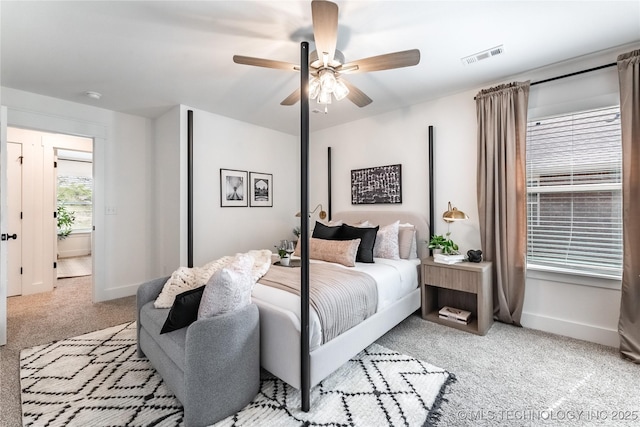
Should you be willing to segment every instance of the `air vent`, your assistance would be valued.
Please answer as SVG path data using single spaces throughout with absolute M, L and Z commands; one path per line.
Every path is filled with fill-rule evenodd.
M 503 45 L 499 45 L 490 49 L 462 58 L 461 60 L 464 65 L 469 65 L 492 57 L 503 53 L 504 51 Z

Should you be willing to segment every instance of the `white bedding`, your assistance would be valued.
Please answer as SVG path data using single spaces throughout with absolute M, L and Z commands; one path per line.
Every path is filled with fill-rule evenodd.
M 341 266 L 342 268 L 353 269 L 367 273 L 375 279 L 378 292 L 378 299 L 377 312 L 405 296 L 418 287 L 418 278 L 417 267 L 420 263 L 419 259 L 404 260 L 406 259 L 395 260 L 375 258 L 373 264 L 367 263 L 356 263 L 356 267 L 347 267 Z M 264 285 L 258 281 L 252 292 L 252 298 L 260 300 L 294 313 L 299 321 L 300 317 L 300 297 L 291 293 Z M 310 350 L 312 351 L 322 344 L 322 332 L 319 320 L 315 311 L 310 306 L 309 319 Z M 311 263 L 322 263 L 325 261 L 310 260 Z

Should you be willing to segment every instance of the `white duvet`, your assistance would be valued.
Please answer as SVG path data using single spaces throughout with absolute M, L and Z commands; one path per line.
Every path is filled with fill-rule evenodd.
M 380 258 L 375 258 L 373 264 L 367 263 L 356 263 L 356 267 L 347 267 L 341 266 L 342 268 L 353 269 L 367 273 L 375 279 L 378 292 L 378 303 L 376 312 L 380 311 L 410 293 L 418 287 L 418 280 L 417 267 L 420 263 L 419 259 L 404 260 L 406 259 L 392 260 Z M 291 312 L 300 320 L 300 297 L 291 293 L 264 285 L 258 281 L 252 292 L 252 298 L 257 299 Z M 319 320 L 315 311 L 310 307 L 309 317 L 310 349 L 314 349 L 322 344 L 322 332 Z M 311 263 L 322 263 L 325 261 L 310 260 Z

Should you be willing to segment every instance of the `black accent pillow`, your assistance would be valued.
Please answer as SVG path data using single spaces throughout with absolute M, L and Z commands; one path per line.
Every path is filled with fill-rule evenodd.
M 346 240 L 361 239 L 361 241 L 357 252 L 356 259 L 357 262 L 374 263 L 373 250 L 379 226 L 373 228 L 363 227 L 355 227 L 344 224 L 342 224 L 338 240 Z
M 198 310 L 205 286 L 204 285 L 197 288 L 180 293 L 176 297 L 160 333 L 162 334 L 180 329 L 188 326 L 192 323 L 197 320 Z
M 315 238 L 329 240 L 346 240 L 338 237 L 341 232 L 341 226 L 328 226 L 322 223 L 316 221 L 316 223 L 311 237 Z

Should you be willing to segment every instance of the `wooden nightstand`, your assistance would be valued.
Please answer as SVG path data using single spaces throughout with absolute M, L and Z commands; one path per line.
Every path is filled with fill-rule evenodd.
M 422 259 L 421 272 L 422 306 L 422 318 L 431 321 L 480 335 L 485 335 L 492 325 L 493 321 L 492 274 L 492 262 L 475 263 L 465 262 L 450 265 L 437 263 L 431 257 Z M 467 324 L 461 324 L 448 320 L 439 318 L 438 311 L 445 306 L 471 311 L 471 321 Z

